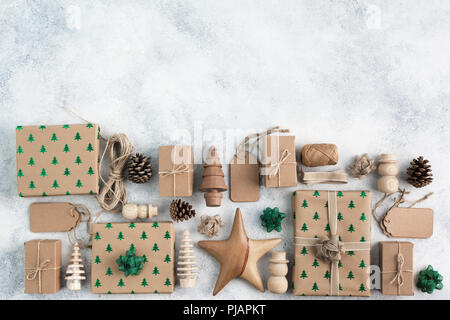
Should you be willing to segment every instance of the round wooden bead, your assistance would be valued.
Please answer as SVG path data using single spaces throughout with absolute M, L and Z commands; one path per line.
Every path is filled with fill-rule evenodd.
M 135 220 L 138 216 L 138 206 L 135 204 L 125 204 L 122 209 L 122 214 L 125 219 L 131 220 Z

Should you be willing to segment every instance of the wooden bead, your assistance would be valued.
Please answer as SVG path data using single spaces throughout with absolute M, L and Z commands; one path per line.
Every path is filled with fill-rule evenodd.
M 81 289 L 81 281 L 86 279 L 85 274 L 84 268 L 83 261 L 81 257 L 80 249 L 78 244 L 75 244 L 73 247 L 71 262 L 68 266 L 66 272 L 65 280 L 67 280 L 67 288 L 73 291 L 77 291 Z
M 270 277 L 267 284 L 269 290 L 273 293 L 281 294 L 286 292 L 288 288 L 288 282 L 285 276 L 288 271 L 288 265 L 287 267 L 288 260 L 286 260 L 286 252 L 282 251 L 276 251 L 272 253 L 272 257 L 269 261 L 269 267 Z
M 129 204 L 125 204 L 122 210 L 122 214 L 124 218 L 129 220 L 142 219 L 152 218 L 153 216 L 157 216 L 158 212 L 157 207 L 153 206 L 152 204 L 144 205 Z
M 393 193 L 398 191 L 399 186 L 399 182 L 396 176 L 398 175 L 399 170 L 397 164 L 397 159 L 395 155 L 391 154 L 382 154 L 379 161 L 378 172 L 381 177 L 379 178 L 378 183 L 378 191 L 386 193 Z

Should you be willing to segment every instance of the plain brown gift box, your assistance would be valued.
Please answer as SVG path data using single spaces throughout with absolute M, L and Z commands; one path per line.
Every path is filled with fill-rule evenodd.
M 160 146 L 158 150 L 159 160 L 159 196 L 164 197 L 181 197 L 192 196 L 193 192 L 194 178 L 194 170 L 192 146 L 170 145 L 172 146 Z M 177 174 L 166 174 L 183 164 L 187 166 L 189 172 L 185 172 Z M 174 160 L 180 162 L 174 164 Z M 175 159 L 179 157 L 179 161 Z
M 60 289 L 61 255 L 61 240 L 32 240 L 24 243 L 25 251 L 25 293 L 30 294 L 35 293 L 48 294 L 57 293 Z M 39 266 L 43 267 L 44 270 L 38 271 L 35 269 Z M 39 290 L 39 280 L 41 283 L 41 290 Z M 47 260 L 49 261 L 44 267 L 43 264 Z M 36 275 L 33 277 L 33 272 Z
M 264 176 L 265 186 L 270 188 L 289 187 L 297 186 L 298 182 L 296 157 L 295 150 L 295 136 L 266 136 L 264 139 L 264 169 L 268 171 Z M 286 159 L 284 163 L 280 164 L 280 167 L 277 173 L 273 175 L 268 174 L 270 171 L 270 165 L 279 162 L 281 156 L 284 150 L 287 150 L 290 154 Z
M 379 242 L 381 276 L 382 280 L 381 285 L 381 293 L 387 295 L 391 295 L 414 296 L 414 288 L 413 284 L 414 280 L 413 272 L 413 243 L 409 242 L 386 241 L 384 242 Z M 397 257 L 399 251 L 402 254 L 404 259 L 404 264 L 402 269 L 403 285 L 398 287 L 397 279 L 393 280 L 397 273 Z

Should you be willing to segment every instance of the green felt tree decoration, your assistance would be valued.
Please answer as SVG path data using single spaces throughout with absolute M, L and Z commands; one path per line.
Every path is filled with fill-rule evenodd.
M 267 232 L 270 232 L 274 230 L 281 232 L 281 224 L 282 220 L 286 217 L 286 214 L 279 211 L 280 210 L 276 207 L 272 208 L 267 207 L 267 208 L 263 210 L 263 214 L 261 215 L 260 216 L 262 226 L 265 227 Z
M 436 271 L 435 271 L 431 265 L 427 265 L 429 266 L 425 269 L 419 272 L 419 274 L 418 279 L 416 284 L 419 289 L 423 292 L 425 292 L 429 294 L 433 293 L 435 289 L 438 290 L 442 290 L 443 288 L 443 276 Z
M 47 152 L 46 148 L 43 144 L 40 149 L 40 152 L 43 154 Z
M 70 168 L 65 168 L 65 170 L 63 174 L 63 175 L 68 176 L 72 175 L 71 174 L 70 170 L 68 169 Z
M 120 257 L 115 261 L 117 262 L 119 271 L 123 271 L 126 278 L 130 275 L 139 275 L 141 271 L 143 268 L 144 260 L 143 256 L 140 256 L 136 255 L 136 251 L 134 248 L 130 248 L 130 250 L 127 250 L 125 255 L 124 256 L 120 255 Z
M 301 230 L 305 232 L 308 230 L 306 223 L 305 222 L 302 226 Z

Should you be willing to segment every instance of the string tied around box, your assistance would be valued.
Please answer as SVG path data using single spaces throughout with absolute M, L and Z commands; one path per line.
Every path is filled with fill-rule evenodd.
M 397 281 L 397 291 L 399 296 L 400 294 L 400 290 L 404 283 L 404 277 L 403 272 L 408 272 L 412 273 L 414 271 L 409 269 L 404 269 L 405 259 L 402 253 L 401 252 L 401 243 L 397 241 L 397 246 L 398 246 L 397 250 L 396 269 L 395 271 L 387 271 L 381 272 L 385 274 L 389 273 L 393 273 L 395 274 L 391 281 L 388 283 L 392 284 Z
M 173 197 L 175 197 L 176 191 L 176 175 L 184 173 L 189 173 L 190 171 L 189 167 L 184 163 L 177 165 L 173 164 L 173 166 L 171 170 L 165 171 L 160 171 L 159 174 L 161 177 L 172 176 L 173 178 Z

